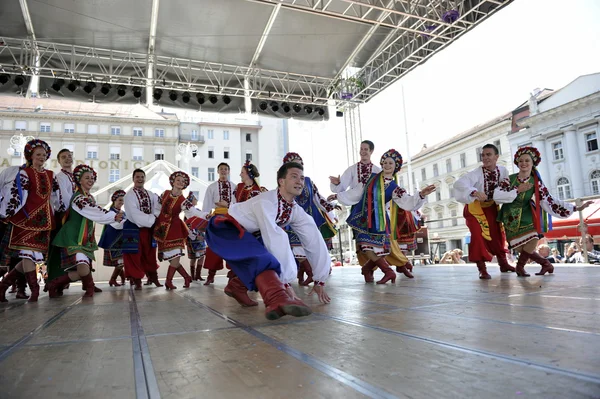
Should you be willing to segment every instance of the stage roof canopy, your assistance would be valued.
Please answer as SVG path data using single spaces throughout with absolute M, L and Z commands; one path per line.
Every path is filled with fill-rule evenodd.
M 152 101 L 155 89 L 162 89 L 161 102 L 192 108 L 198 108 L 197 94 L 204 94 L 204 109 L 223 112 L 244 109 L 244 96 L 251 98 L 253 111 L 285 116 L 293 112 L 306 115 L 306 105 L 310 106 L 314 114 L 332 98 L 339 105 L 365 102 L 513 0 L 149 0 L 3 0 L 0 10 L 0 74 L 8 74 L 11 79 L 0 86 L 1 91 L 25 89 L 31 75 L 37 73 L 40 77 L 39 92 L 78 98 L 85 101 L 93 95 L 104 101 Z M 13 80 L 22 74 L 26 82 L 19 87 Z M 88 93 L 83 90 L 87 81 L 97 84 Z M 111 85 L 108 95 L 101 94 L 102 84 Z M 132 87 L 139 87 L 138 98 L 133 95 Z M 123 97 L 117 93 L 118 86 L 124 86 Z M 190 93 L 189 102 L 183 99 L 185 91 Z M 283 102 L 290 104 L 290 110 L 284 110 Z M 209 98 L 213 94 L 217 97 L 214 105 Z M 273 110 L 273 101 L 278 103 L 278 110 Z M 266 102 L 266 109 L 260 109 L 261 102 Z M 79 83 L 69 88 L 71 80 Z M 60 91 L 51 88 L 56 83 Z M 177 94 L 175 101 L 169 94 Z

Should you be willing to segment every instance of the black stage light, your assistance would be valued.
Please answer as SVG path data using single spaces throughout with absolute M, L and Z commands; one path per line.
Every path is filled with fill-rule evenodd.
M 277 102 L 271 102 L 271 104 L 270 105 L 273 112 L 277 112 L 279 109 L 279 104 L 278 106 Z
M 90 94 L 96 87 L 96 84 L 93 82 L 87 82 L 83 89 L 86 93 Z
M 261 101 L 259 104 L 259 106 L 260 110 L 265 111 L 267 109 L 268 105 L 266 101 Z
M 282 106 L 282 108 L 285 113 L 289 113 L 291 109 L 288 103 L 283 103 Z
M 0 77 L 0 83 L 4 85 L 5 84 L 10 80 L 10 76 L 7 74 L 1 74 Z
M 222 97 L 223 102 L 227 105 L 231 103 L 231 98 L 228 96 L 226 95 Z
M 126 87 L 123 85 L 119 85 L 117 88 L 117 94 L 121 97 L 125 96 L 126 92 Z
M 313 110 L 312 107 L 307 105 L 307 106 L 304 107 L 304 109 L 307 114 L 311 114 Z
M 315 111 L 319 114 L 317 115 L 323 116 L 325 114 L 325 110 L 323 108 L 319 107 L 315 109 L 317 110 Z
M 21 75 L 14 77 L 14 83 L 18 86 L 22 86 L 25 82 L 25 77 Z
M 111 89 L 111 85 L 108 83 L 103 83 L 100 90 L 102 94 L 106 95 L 105 96 L 109 93 Z
M 198 103 L 201 105 L 205 103 L 205 98 L 204 94 L 200 93 L 197 93 L 196 96 Z
M 51 87 L 56 91 L 60 91 L 62 87 L 65 83 L 64 79 L 55 79 Z
M 169 93 L 169 97 L 171 101 L 176 101 L 178 97 L 178 95 L 176 91 L 172 90 Z
M 182 99 L 183 103 L 189 103 L 190 99 L 190 97 L 191 97 L 189 92 L 184 92 L 182 95 Z
M 218 102 L 218 98 L 214 95 L 210 95 L 212 96 L 209 96 L 209 100 L 212 104 L 216 104 Z
M 293 107 L 294 112 L 299 113 L 302 109 L 301 105 L 299 104 L 294 104 Z
M 162 97 L 162 93 L 163 93 L 162 89 L 156 88 L 155 88 L 153 92 L 153 98 L 158 101 Z
M 72 92 L 73 92 L 78 88 L 76 87 L 80 86 L 80 82 L 76 80 L 71 80 L 67 86 L 67 88 Z
M 141 87 L 137 86 L 135 86 L 132 88 L 133 96 L 136 98 L 140 98 L 142 95 L 142 91 Z

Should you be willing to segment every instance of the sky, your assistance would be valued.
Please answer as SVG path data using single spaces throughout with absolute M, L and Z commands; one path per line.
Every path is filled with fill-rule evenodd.
M 431 146 L 512 110 L 527 100 L 535 88 L 559 89 L 582 75 L 600 72 L 600 0 L 514 0 L 511 4 L 492 16 L 368 102 L 360 107 L 362 137 L 376 143 L 372 160 L 377 163 L 382 153 L 391 148 L 399 150 L 406 158 L 408 137 L 408 151 L 413 155 L 419 152 L 424 144 Z M 330 193 L 328 176 L 341 174 L 348 165 L 344 119 L 333 116 L 328 122 L 315 122 L 290 120 L 290 151 L 298 152 L 305 161 L 305 175 L 310 176 L 324 194 Z M 406 103 L 406 122 L 409 130 L 406 135 L 402 103 L 402 86 Z

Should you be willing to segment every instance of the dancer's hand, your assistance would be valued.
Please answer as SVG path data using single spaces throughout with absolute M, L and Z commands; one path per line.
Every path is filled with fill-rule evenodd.
M 330 303 L 331 301 L 330 297 L 328 295 L 325 290 L 325 287 L 316 283 L 315 283 L 312 288 L 310 292 L 308 294 L 309 296 L 316 292 L 320 302 L 326 304 Z
M 487 195 L 483 192 L 476 191 L 472 196 L 474 197 L 481 202 L 483 202 L 487 201 Z
M 218 201 L 220 202 L 215 202 L 215 206 L 217 207 L 224 208 L 228 208 L 228 206 L 227 202 L 223 201 Z
M 340 176 L 338 175 L 337 177 L 333 176 L 329 176 L 330 182 L 331 184 L 335 185 L 339 185 L 340 183 Z
M 425 187 L 419 192 L 419 193 L 422 198 L 423 198 L 435 191 L 436 191 L 436 189 L 435 185 L 429 185 Z
M 123 220 L 124 214 L 123 212 L 119 212 L 115 217 L 115 221 L 117 222 L 121 222 Z
M 523 183 L 520 183 L 518 187 L 517 188 L 517 192 L 520 193 L 530 190 L 533 186 L 531 183 L 527 182 Z
M 337 194 L 331 194 L 331 195 L 327 197 L 327 201 L 330 202 L 335 201 L 333 200 L 337 200 Z
M 581 211 L 583 210 L 594 203 L 594 201 L 588 201 L 584 203 L 579 207 L 576 207 L 575 211 Z

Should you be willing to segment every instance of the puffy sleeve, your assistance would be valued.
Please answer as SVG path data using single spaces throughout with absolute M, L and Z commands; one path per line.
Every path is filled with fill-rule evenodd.
M 110 224 L 115 222 L 115 218 L 117 214 L 113 211 L 109 211 L 95 204 L 92 198 L 88 198 L 83 195 L 77 195 L 73 200 L 71 205 L 72 209 L 84 217 L 95 222 L 103 224 Z
M 344 205 L 349 206 L 357 204 L 362 198 L 365 187 L 364 183 L 360 183 L 355 186 L 343 192 L 337 193 L 337 198 L 340 203 Z
M 347 190 L 352 185 L 353 179 L 353 173 L 355 169 L 355 165 L 347 168 L 340 178 L 340 182 L 338 185 L 330 184 L 330 190 L 334 193 L 340 193 Z
M 206 189 L 202 205 L 202 209 L 208 212 L 210 212 L 215 206 L 214 201 L 214 197 L 213 192 L 214 194 L 215 187 L 214 183 L 210 185 Z
M 475 201 L 476 198 L 471 196 L 472 191 L 477 191 L 476 185 L 478 181 L 481 174 L 480 168 L 470 172 L 456 180 L 453 186 L 455 199 L 459 202 L 466 204 L 469 204 Z
M 566 218 L 575 212 L 576 206 L 575 204 L 565 202 L 555 198 L 550 195 L 549 191 L 542 181 L 540 181 L 540 197 L 541 206 L 546 212 L 555 217 L 562 218 Z
M 55 212 L 64 212 L 68 207 L 71 198 L 65 199 L 62 194 L 62 191 L 57 178 L 56 175 L 53 178 L 52 186 L 51 203 L 52 207 Z
M 14 177 L 13 181 L 2 190 L 3 199 L 0 212 L 3 217 L 10 217 L 17 213 L 25 204 L 28 198 L 29 184 L 29 179 L 27 174 L 24 170 L 20 170 Z M 21 195 L 20 197 L 18 187 L 19 183 L 21 187 Z
M 502 177 L 502 176 L 497 188 L 494 190 L 493 197 L 494 201 L 499 204 L 512 203 L 516 198 L 518 194 L 516 187 L 511 187 L 510 181 L 508 177 Z
M 277 210 L 276 206 L 274 207 L 272 202 L 264 200 L 262 201 L 254 201 L 252 205 L 253 212 L 260 231 L 263 242 L 266 248 L 281 264 L 281 280 L 285 283 L 289 283 L 295 280 L 297 275 L 297 267 L 295 261 L 289 242 L 288 236 L 284 229 L 283 229 L 276 224 Z M 317 230 L 314 234 L 318 234 L 321 238 L 320 234 Z
M 148 228 L 152 227 L 155 221 L 156 217 L 153 215 L 142 212 L 139 208 L 139 203 L 136 194 L 131 190 L 125 195 L 124 200 L 124 209 L 129 221 L 139 226 L 139 227 Z
M 150 197 L 152 205 L 152 211 L 154 216 L 157 217 L 159 216 L 162 209 L 162 198 L 155 193 L 148 191 L 148 193 Z
M 392 200 L 401 208 L 408 211 L 415 211 L 421 208 L 425 204 L 426 200 L 420 196 L 418 190 L 416 190 L 414 195 L 409 194 L 402 188 L 397 185 L 392 194 Z
M 313 193 L 314 199 L 326 212 L 330 212 L 331 211 L 335 208 L 334 204 L 327 201 L 319 192 L 317 187 L 311 179 L 311 183 L 313 187 Z
M 313 270 L 313 278 L 315 282 L 324 282 L 328 279 L 331 265 L 331 259 L 324 241 L 315 223 L 313 218 L 308 215 L 305 211 L 298 206 L 295 206 L 291 217 L 290 225 L 293 230 L 299 237 L 308 260 L 312 266 Z M 295 271 L 292 280 L 296 277 Z
M 73 187 L 71 182 L 69 178 L 64 173 L 60 173 L 56 175 L 56 179 L 58 183 L 60 190 L 62 198 L 62 202 L 65 210 L 69 207 L 70 200 L 72 196 L 73 192 Z
M 195 207 L 194 206 L 192 202 L 187 199 L 186 198 L 182 204 L 182 209 L 186 218 L 190 218 L 195 216 L 201 218 L 206 219 L 208 215 L 208 212 L 205 212 Z

